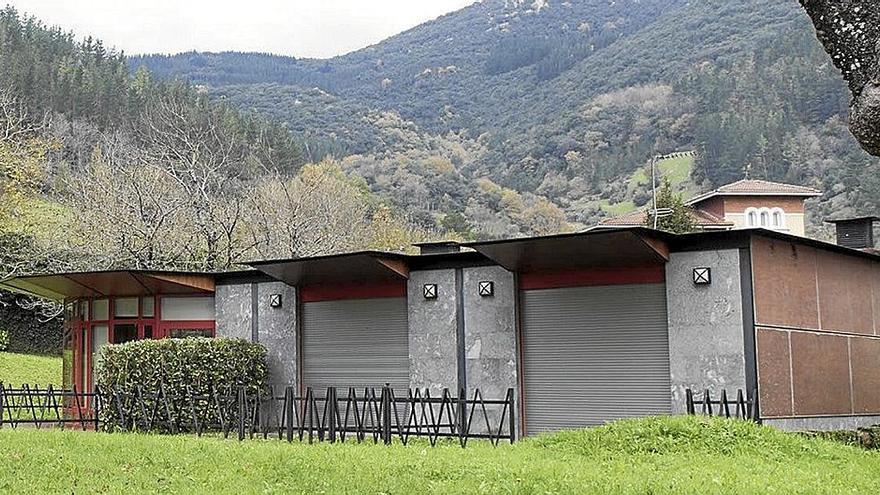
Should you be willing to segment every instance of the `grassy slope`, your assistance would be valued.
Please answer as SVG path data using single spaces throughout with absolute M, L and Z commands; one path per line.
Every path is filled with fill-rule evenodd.
M 60 357 L 52 357 L 0 352 L 0 382 L 13 385 L 17 387 L 24 383 L 44 387 L 50 383 L 54 386 L 59 386 L 62 378 L 62 361 Z
M 26 430 L 0 430 L 0 493 L 24 493 L 43 486 L 59 492 L 109 493 L 140 492 L 191 493 L 625 493 L 877 493 L 880 489 L 880 454 L 816 439 L 809 439 L 744 422 L 715 419 L 681 418 L 653 418 L 621 422 L 605 427 L 546 436 L 496 448 L 474 442 L 465 451 L 455 445 L 432 448 L 421 445 L 400 446 L 288 444 L 279 440 L 239 442 L 232 440 Z
M 694 157 L 688 156 L 671 158 L 658 162 L 658 184 L 662 177 L 666 177 L 677 191 L 686 199 L 696 195 L 700 192 L 698 188 L 690 179 L 695 162 Z M 650 181 L 649 171 L 644 168 L 638 168 L 627 180 L 627 188 L 630 197 L 637 188 L 649 187 Z M 625 201 L 617 203 L 611 203 L 607 200 L 602 200 L 599 207 L 610 216 L 615 216 L 630 212 L 638 207 L 631 201 Z

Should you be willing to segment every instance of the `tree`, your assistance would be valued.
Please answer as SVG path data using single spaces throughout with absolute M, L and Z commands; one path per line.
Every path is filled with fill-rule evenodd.
M 671 214 L 664 216 L 659 216 L 657 224 L 657 229 L 674 233 L 687 233 L 695 231 L 695 224 L 689 208 L 685 206 L 681 195 L 673 192 L 672 187 L 668 179 L 664 177 L 663 182 L 657 196 L 657 209 L 671 209 Z M 653 227 L 654 223 L 653 209 L 650 209 L 646 218 L 646 226 Z
M 852 93 L 850 130 L 865 150 L 876 156 L 880 156 L 880 4 L 873 0 L 799 0 L 814 23 L 818 37 L 847 82 Z

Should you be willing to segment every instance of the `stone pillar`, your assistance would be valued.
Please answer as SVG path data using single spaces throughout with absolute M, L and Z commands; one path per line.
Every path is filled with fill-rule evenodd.
M 296 289 L 282 282 L 254 282 L 223 285 L 217 285 L 215 293 L 216 337 L 236 338 L 263 343 L 267 351 L 267 363 L 269 367 L 270 384 L 279 387 L 297 384 L 297 310 Z M 282 305 L 278 308 L 271 308 L 270 297 L 274 294 L 280 294 Z
M 738 249 L 685 252 L 672 253 L 666 267 L 666 279 L 670 367 L 673 413 L 680 414 L 686 412 L 685 389 L 690 388 L 697 392 L 707 389 L 716 396 L 725 388 L 730 399 L 735 399 L 737 389 L 747 390 L 742 280 L 740 262 L 740 253 Z M 693 268 L 711 268 L 711 283 L 704 285 L 694 284 Z
M 457 395 L 458 379 L 457 313 L 456 302 L 456 270 L 452 269 L 411 271 L 407 289 L 410 367 L 410 387 L 416 389 L 429 389 L 432 394 L 439 394 L 443 388 L 448 388 L 453 395 Z M 437 299 L 425 299 L 423 293 L 424 284 L 437 284 Z
M 282 282 L 267 282 L 257 284 L 257 341 L 263 344 L 266 348 L 270 374 L 270 384 L 278 387 L 293 386 L 297 385 L 297 296 L 295 288 Z M 270 301 L 273 295 L 280 295 L 281 307 L 271 307 Z
M 495 266 L 464 268 L 464 302 L 465 348 L 468 390 L 480 389 L 486 399 L 502 399 L 509 388 L 517 389 L 517 348 L 515 303 L 517 294 L 513 274 L 501 267 Z M 495 293 L 491 296 L 480 296 L 479 291 L 479 282 L 493 282 Z

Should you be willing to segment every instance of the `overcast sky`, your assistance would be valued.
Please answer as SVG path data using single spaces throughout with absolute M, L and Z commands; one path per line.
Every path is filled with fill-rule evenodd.
M 473 4 L 475 0 L 138 0 L 0 0 L 16 7 L 19 11 L 35 15 L 46 23 L 74 31 L 80 37 L 91 35 L 129 54 L 156 53 L 174 53 L 191 50 L 208 51 L 228 50 L 269 52 L 300 57 L 329 57 L 361 48 L 451 11 Z

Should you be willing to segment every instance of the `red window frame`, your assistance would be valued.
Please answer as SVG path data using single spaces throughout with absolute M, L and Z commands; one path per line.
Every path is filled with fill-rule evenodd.
M 72 334 L 71 338 L 72 354 L 72 384 L 80 392 L 90 392 L 94 385 L 94 366 L 92 355 L 94 343 L 94 328 L 98 326 L 106 326 L 108 330 L 108 343 L 115 343 L 115 326 L 120 325 L 135 325 L 137 329 L 136 340 L 145 340 L 145 327 L 152 326 L 152 339 L 169 338 L 172 331 L 178 329 L 208 330 L 212 339 L 216 334 L 216 321 L 212 320 L 164 321 L 161 318 L 161 305 L 163 297 L 204 297 L 209 294 L 187 295 L 118 296 L 82 298 L 65 301 L 65 304 L 72 304 L 75 309 L 65 324 Z M 138 298 L 138 317 L 116 317 L 116 299 Z M 108 299 L 108 319 L 94 319 L 94 301 Z M 145 317 L 143 300 L 149 297 L 153 298 L 153 316 Z M 81 314 L 81 303 L 86 300 L 87 315 Z

